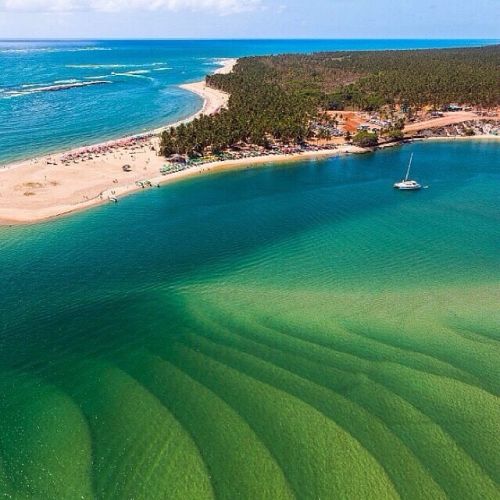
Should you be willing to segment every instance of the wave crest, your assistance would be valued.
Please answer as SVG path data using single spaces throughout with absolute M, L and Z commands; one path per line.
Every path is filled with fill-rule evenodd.
M 38 87 L 33 86 L 31 87 L 24 86 L 19 89 L 11 90 L 7 91 L 3 91 L 4 98 L 8 98 L 17 97 L 25 95 L 29 95 L 37 93 L 46 92 L 52 92 L 66 90 L 74 88 L 84 87 L 96 85 L 110 84 L 113 82 L 106 80 L 94 80 L 92 81 L 84 82 L 78 81 L 70 83 L 55 83 L 50 85 Z

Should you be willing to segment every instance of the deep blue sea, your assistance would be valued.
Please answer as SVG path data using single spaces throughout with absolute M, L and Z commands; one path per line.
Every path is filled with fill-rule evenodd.
M 139 132 L 189 116 L 201 106 L 201 98 L 177 87 L 180 83 L 195 81 L 217 68 L 219 59 L 252 55 L 335 50 L 403 49 L 484 45 L 492 40 L 217 40 L 170 40 L 166 41 L 0 41 L 0 163 L 15 159 L 22 159 L 41 153 L 118 137 L 125 134 Z M 56 92 L 46 90 L 61 85 L 72 87 Z M 97 85 L 74 86 L 93 82 L 107 82 Z

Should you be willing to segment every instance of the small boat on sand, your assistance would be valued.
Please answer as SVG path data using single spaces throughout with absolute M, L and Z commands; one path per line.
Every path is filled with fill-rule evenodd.
M 410 159 L 407 170 L 406 175 L 404 179 L 398 182 L 394 183 L 393 187 L 400 190 L 418 190 L 422 187 L 419 183 L 414 180 L 409 179 L 410 170 L 413 158 L 413 154 L 412 152 Z

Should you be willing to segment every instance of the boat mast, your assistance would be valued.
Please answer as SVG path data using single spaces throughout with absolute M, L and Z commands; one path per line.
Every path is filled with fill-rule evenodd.
M 405 179 L 406 182 L 408 179 L 411 166 L 413 157 L 413 153 L 411 153 L 411 155 L 407 171 Z

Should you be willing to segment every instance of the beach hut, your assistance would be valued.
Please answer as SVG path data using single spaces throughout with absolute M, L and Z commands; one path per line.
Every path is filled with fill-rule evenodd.
M 170 155 L 169 160 L 170 162 L 181 163 L 185 164 L 186 163 L 186 159 L 185 156 L 179 154 L 175 154 L 171 156 Z

